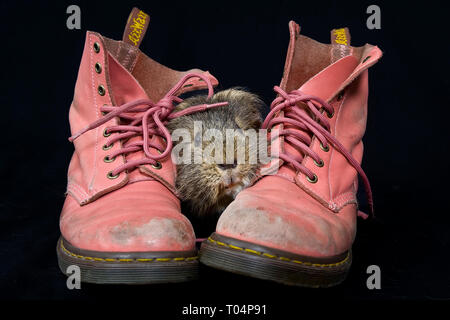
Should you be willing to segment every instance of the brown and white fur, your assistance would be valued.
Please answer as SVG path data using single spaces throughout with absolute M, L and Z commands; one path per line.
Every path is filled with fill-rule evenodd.
M 220 164 L 203 161 L 199 164 L 193 163 L 193 150 L 192 153 L 191 164 L 177 164 L 177 170 L 176 187 L 182 200 L 187 202 L 193 214 L 201 216 L 202 215 L 221 213 L 240 191 L 249 185 L 255 177 L 258 169 L 258 164 L 249 164 L 249 155 L 253 152 L 257 153 L 256 146 L 250 146 L 246 142 L 245 147 L 245 163 Z M 239 88 L 234 88 L 218 92 L 209 99 L 206 95 L 194 96 L 185 100 L 176 107 L 176 111 L 182 110 L 191 106 L 203 104 L 211 104 L 221 102 L 228 102 L 227 106 L 218 107 L 180 117 L 170 121 L 168 127 L 171 132 L 178 128 L 188 129 L 191 135 L 192 144 L 202 147 L 202 151 L 210 142 L 203 141 L 198 137 L 194 137 L 194 122 L 201 121 L 203 133 L 208 129 L 215 129 L 221 131 L 224 138 L 224 152 L 223 159 L 226 159 L 225 151 L 226 129 L 239 129 L 243 130 L 252 129 L 257 131 L 260 127 L 262 120 L 260 112 L 264 104 L 258 96 Z M 237 159 L 237 145 L 236 140 L 234 144 L 235 155 L 234 159 Z

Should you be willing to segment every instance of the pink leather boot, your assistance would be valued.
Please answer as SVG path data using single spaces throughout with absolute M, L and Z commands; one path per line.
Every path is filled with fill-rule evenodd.
M 97 283 L 150 283 L 186 281 L 197 277 L 198 265 L 194 231 L 189 220 L 180 212 L 180 203 L 174 188 L 175 169 L 170 156 L 172 144 L 169 132 L 165 127 L 167 121 L 182 114 L 172 112 L 175 104 L 181 100 L 176 96 L 187 91 L 207 87 L 211 96 L 217 80 L 208 73 L 197 69 L 184 72 L 172 70 L 147 57 L 138 48 L 148 26 L 149 16 L 135 7 L 129 18 L 122 41 L 111 40 L 94 32 L 87 32 L 85 43 L 69 117 L 75 151 L 69 165 L 67 194 L 60 220 L 61 237 L 57 245 L 57 254 L 60 268 L 64 274 L 71 264 L 81 267 L 81 281 Z M 211 106 L 203 105 L 189 110 L 202 110 Z
M 280 155 L 261 171 L 266 173 L 253 186 L 242 191 L 223 213 L 218 222 L 216 230 L 201 246 L 200 261 L 208 266 L 236 273 L 287 284 L 314 287 L 329 287 L 343 281 L 351 265 L 351 249 L 356 233 L 358 173 L 362 176 L 371 208 L 372 201 L 369 183 L 360 166 L 363 153 L 362 138 L 366 128 L 368 89 L 368 68 L 377 62 L 383 53 L 376 47 L 368 44 L 362 47 L 350 47 L 350 34 L 346 28 L 333 30 L 331 34 L 332 44 L 322 44 L 299 34 L 300 28 L 295 22 L 290 21 L 290 39 L 284 73 L 280 86 L 274 88 L 278 94 L 262 127 L 271 130 L 272 147 L 280 145 Z M 273 133 L 279 132 L 278 139 Z

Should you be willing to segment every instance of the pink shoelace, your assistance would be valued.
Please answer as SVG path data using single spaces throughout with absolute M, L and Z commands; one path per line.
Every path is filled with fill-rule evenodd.
M 201 74 L 189 73 L 182 78 L 161 100 L 155 103 L 147 99 L 142 99 L 126 103 L 120 106 L 102 106 L 100 109 L 104 116 L 70 137 L 68 141 L 73 141 L 86 132 L 96 128 L 116 117 L 120 118 L 119 125 L 107 127 L 104 133 L 107 136 L 112 135 L 106 142 L 106 146 L 111 146 L 116 142 L 122 140 L 123 144 L 121 148 L 111 153 L 108 157 L 112 159 L 119 155 L 124 155 L 140 151 L 144 151 L 144 158 L 129 160 L 111 171 L 111 176 L 116 176 L 126 170 L 130 170 L 145 164 L 157 165 L 159 160 L 168 156 L 172 149 L 172 139 L 169 131 L 165 126 L 169 120 L 186 115 L 216 107 L 224 106 L 229 103 L 225 102 L 210 104 L 203 104 L 190 107 L 178 112 L 174 112 L 175 105 L 183 101 L 183 100 L 175 95 L 185 84 L 190 78 L 201 78 L 207 85 L 209 99 L 214 93 L 211 81 L 205 76 Z M 150 139 L 155 135 L 164 138 L 166 142 L 166 147 L 150 142 Z M 159 155 L 154 155 L 150 153 L 150 148 L 154 148 L 159 151 Z M 128 140 L 135 137 L 141 137 L 141 139 Z
M 320 142 L 322 147 L 326 150 L 330 144 L 345 157 L 361 177 L 363 182 L 371 212 L 373 215 L 373 202 L 372 193 L 369 181 L 361 166 L 337 139 L 331 135 L 330 128 L 330 124 L 322 112 L 323 109 L 331 118 L 334 112 L 333 108 L 330 104 L 315 96 L 306 94 L 298 90 L 294 90 L 289 93 L 286 92 L 276 85 L 274 89 L 279 95 L 271 104 L 270 111 L 262 125 L 262 129 L 268 129 L 279 124 L 288 124 L 290 127 L 280 130 L 279 135 L 284 137 L 285 141 L 300 152 L 296 156 L 286 152 L 280 153 L 279 158 L 288 163 L 314 181 L 317 178 L 313 172 L 301 163 L 305 155 L 309 156 L 317 163 L 323 163 L 319 155 L 310 148 L 313 134 Z M 297 105 L 298 102 L 303 102 L 307 109 L 314 117 L 314 118 L 304 109 Z M 366 219 L 366 214 L 359 211 L 358 215 Z M 284 116 L 277 116 L 280 111 L 284 111 Z M 295 131 L 291 128 L 300 129 Z

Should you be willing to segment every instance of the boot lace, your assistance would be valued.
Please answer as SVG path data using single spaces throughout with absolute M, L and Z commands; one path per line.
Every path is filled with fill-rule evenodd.
M 186 83 L 190 78 L 201 78 L 207 85 L 209 99 L 214 93 L 212 84 L 209 78 L 201 74 L 189 73 L 182 78 L 161 100 L 155 103 L 147 99 L 142 99 L 126 103 L 119 106 L 102 106 L 100 110 L 104 116 L 73 135 L 68 140 L 72 142 L 85 133 L 100 126 L 116 117 L 119 117 L 119 125 L 107 127 L 104 132 L 104 137 L 109 137 L 106 142 L 104 148 L 109 149 L 116 141 L 122 141 L 121 148 L 111 153 L 108 157 L 112 162 L 117 156 L 143 151 L 144 157 L 140 159 L 125 160 L 125 163 L 117 167 L 109 173 L 113 177 L 117 177 L 121 172 L 131 170 L 142 165 L 151 165 L 156 166 L 160 165 L 158 161 L 168 156 L 172 149 L 173 144 L 169 130 L 165 126 L 171 119 L 217 107 L 224 106 L 229 103 L 225 102 L 192 106 L 181 111 L 174 112 L 176 105 L 184 100 L 175 95 Z M 165 146 L 150 141 L 153 136 L 157 136 L 162 137 L 165 141 Z M 159 155 L 151 154 L 149 148 L 154 148 L 158 151 Z M 139 137 L 136 139 L 130 139 L 135 137 Z
M 281 124 L 288 125 L 279 131 L 279 136 L 284 138 L 286 142 L 299 151 L 296 155 L 285 152 L 280 152 L 279 158 L 285 162 L 292 165 L 296 170 L 306 175 L 310 182 L 317 182 L 317 176 L 308 168 L 301 163 L 305 156 L 310 156 L 319 166 L 323 165 L 323 161 L 320 159 L 319 155 L 310 148 L 313 135 L 319 140 L 321 148 L 326 151 L 329 150 L 329 143 L 344 156 L 361 177 L 363 182 L 366 193 L 370 211 L 373 215 L 373 202 L 372 193 L 369 181 L 366 175 L 360 165 L 338 140 L 331 133 L 330 128 L 330 124 L 323 113 L 324 110 L 330 119 L 334 113 L 333 107 L 323 100 L 315 96 L 303 93 L 299 90 L 294 90 L 288 93 L 276 85 L 274 89 L 279 95 L 271 104 L 270 111 L 262 125 L 262 129 L 270 129 L 274 126 Z M 365 218 L 367 215 L 358 211 L 358 215 Z M 300 102 L 303 102 L 303 108 L 296 104 Z M 277 115 L 283 110 L 283 115 Z

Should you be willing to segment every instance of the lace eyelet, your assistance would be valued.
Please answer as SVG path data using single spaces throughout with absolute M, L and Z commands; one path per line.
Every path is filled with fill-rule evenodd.
M 323 167 L 324 165 L 324 161 L 323 160 L 319 160 L 319 162 L 317 162 L 314 160 L 315 165 L 318 167 Z
M 330 114 L 327 110 L 326 113 L 327 117 L 331 119 L 332 117 L 333 119 L 334 113 L 334 109 Z
M 318 178 L 316 174 L 315 175 L 314 173 L 313 178 L 311 178 L 308 176 L 306 176 L 306 179 L 311 183 L 316 183 L 318 180 Z
M 157 160 L 156 164 L 152 165 L 154 164 L 151 165 L 153 168 L 158 170 L 162 168 L 162 164 L 158 161 Z
M 111 179 L 115 179 L 119 177 L 120 173 L 116 175 L 113 175 L 112 172 L 113 171 L 108 172 L 107 177 L 107 178 Z
M 97 62 L 95 65 L 95 70 L 99 75 L 102 71 L 102 68 L 101 64 Z
M 102 149 L 106 151 L 107 150 L 111 149 L 113 147 L 114 143 L 109 144 L 111 145 L 106 145 L 106 144 L 102 146 Z
M 103 136 L 105 137 L 109 137 L 112 133 L 108 133 L 106 127 L 103 132 Z
M 105 156 L 103 160 L 105 161 L 103 162 L 110 163 L 112 162 L 115 161 L 116 157 L 110 158 L 109 156 Z
M 320 147 L 323 151 L 328 152 L 329 151 L 329 147 L 328 144 L 325 148 L 322 143 L 320 143 Z
M 336 99 L 338 101 L 342 100 L 343 97 L 345 93 L 343 89 L 342 91 L 339 92 Z
M 157 150 L 158 154 L 162 154 L 162 153 L 158 148 Z
M 100 44 L 97 42 L 96 41 L 93 45 L 93 50 L 94 48 L 95 53 L 99 53 L 100 51 Z
M 98 88 L 98 92 L 100 96 L 104 96 L 106 92 L 106 91 L 103 85 L 99 85 Z

